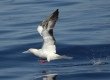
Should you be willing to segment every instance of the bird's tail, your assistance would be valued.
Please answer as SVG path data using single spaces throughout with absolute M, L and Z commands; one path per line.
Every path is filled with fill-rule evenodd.
M 61 59 L 72 59 L 74 57 L 69 57 L 64 55 L 54 54 L 53 54 L 47 57 L 47 59 L 48 63 L 50 60 Z
M 72 59 L 74 57 L 70 57 L 65 55 L 60 55 L 56 57 L 59 59 Z

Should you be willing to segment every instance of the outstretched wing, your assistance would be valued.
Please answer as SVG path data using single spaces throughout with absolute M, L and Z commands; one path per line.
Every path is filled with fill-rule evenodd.
M 41 36 L 43 35 L 41 33 L 44 27 L 46 27 L 46 28 L 53 37 L 53 30 L 51 31 L 48 30 L 53 29 L 54 26 L 58 18 L 59 13 L 58 9 L 54 12 L 47 18 L 39 25 L 37 29 Z M 47 24 L 48 24 L 48 26 L 44 26 Z
M 54 29 L 50 29 L 49 31 L 45 28 L 47 27 L 44 27 L 41 33 L 42 36 L 44 41 L 42 48 L 43 51 L 47 51 L 48 54 L 48 52 L 51 53 L 56 53 L 55 38 L 54 40 L 53 36 L 51 36 L 49 32 L 52 32 L 53 30 Z M 45 25 L 48 26 L 48 24 Z

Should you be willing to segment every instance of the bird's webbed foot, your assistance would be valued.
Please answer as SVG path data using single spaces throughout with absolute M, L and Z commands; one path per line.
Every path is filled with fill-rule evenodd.
M 47 62 L 47 60 L 46 59 L 42 59 L 38 61 L 41 63 L 41 64 Z

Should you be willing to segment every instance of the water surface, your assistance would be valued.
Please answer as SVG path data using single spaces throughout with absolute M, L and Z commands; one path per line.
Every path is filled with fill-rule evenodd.
M 3 80 L 41 80 L 45 77 L 45 75 L 53 74 L 57 75 L 55 80 L 99 80 L 110 80 L 110 68 L 109 70 L 110 64 L 110 11 L 110 1 L 108 0 L 75 0 L 69 0 L 65 1 L 57 0 L 52 1 L 48 0 L 47 1 L 43 0 L 39 1 L 35 0 L 0 0 L 0 35 L 1 33 L 0 40 L 0 79 Z M 54 28 L 54 35 L 56 39 L 57 43 L 57 52 L 61 55 L 65 55 L 72 56 L 74 60 L 58 60 L 52 61 L 48 63 L 43 64 L 39 64 L 38 59 L 40 59 L 31 54 L 23 54 L 21 53 L 29 48 L 41 48 L 43 40 L 37 31 L 37 26 L 49 15 L 57 9 L 59 9 L 59 18 Z

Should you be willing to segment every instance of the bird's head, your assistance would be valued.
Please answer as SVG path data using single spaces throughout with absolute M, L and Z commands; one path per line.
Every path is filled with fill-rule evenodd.
M 39 49 L 32 48 L 28 49 L 29 50 L 22 52 L 25 53 L 31 53 L 36 54 L 38 50 Z

